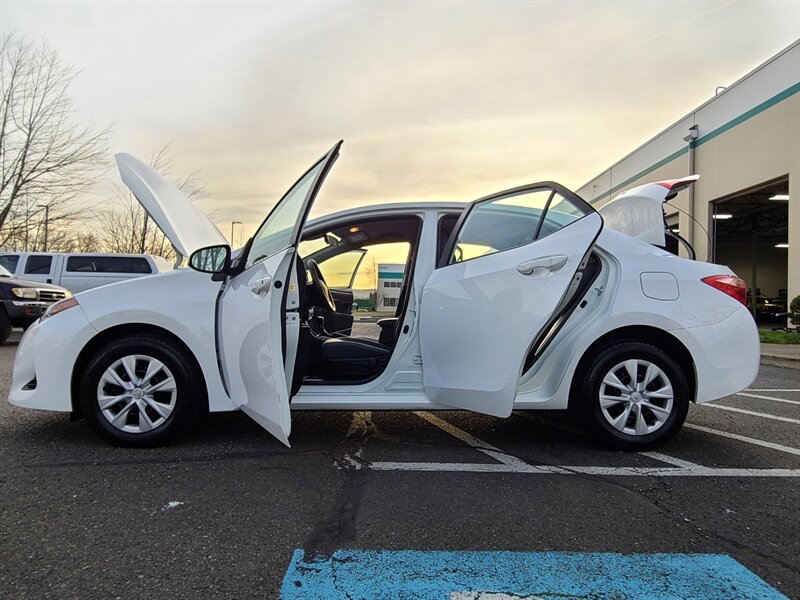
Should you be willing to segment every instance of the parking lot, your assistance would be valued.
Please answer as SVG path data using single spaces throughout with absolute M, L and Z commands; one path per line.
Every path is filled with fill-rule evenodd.
M 302 581 L 286 575 L 296 553 L 323 562 L 337 551 L 500 551 L 523 552 L 705 553 L 728 555 L 787 597 L 800 597 L 800 437 L 800 371 L 765 366 L 748 391 L 707 406 L 692 406 L 685 429 L 659 452 L 632 454 L 608 450 L 557 417 L 519 412 L 506 420 L 461 412 L 433 413 L 295 413 L 291 449 L 285 448 L 243 414 L 214 415 L 176 447 L 132 451 L 107 445 L 92 434 L 84 422 L 70 422 L 67 415 L 21 410 L 0 402 L 0 494 L 0 598 L 252 598 L 288 597 L 319 597 L 302 589 Z M 0 397 L 6 398 L 18 333 L 0 349 Z

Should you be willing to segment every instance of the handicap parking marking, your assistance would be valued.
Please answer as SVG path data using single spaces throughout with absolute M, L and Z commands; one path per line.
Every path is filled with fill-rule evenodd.
M 680 599 L 713 600 L 732 599 L 786 600 L 785 596 L 731 557 L 719 554 L 644 554 L 488 551 L 338 550 L 327 556 L 315 555 L 297 549 L 283 578 L 280 600 L 403 600 L 498 600 L 588 598 L 596 600 L 675 600 Z
M 639 452 L 644 456 L 670 466 L 665 467 L 651 466 L 641 467 L 617 466 L 532 465 L 519 458 L 515 457 L 461 429 L 439 417 L 420 410 L 416 415 L 460 440 L 476 450 L 494 459 L 498 463 L 370 461 L 365 458 L 362 446 L 355 455 L 348 454 L 335 462 L 338 469 L 367 469 L 375 471 L 463 472 L 468 473 L 511 473 L 537 475 L 563 475 L 645 477 L 735 477 L 739 478 L 756 477 L 766 478 L 770 477 L 785 478 L 800 477 L 800 469 L 778 468 L 732 468 L 708 467 L 658 452 Z M 800 450 L 786 447 L 776 447 L 783 450 L 800 454 Z M 760 442 L 763 446 L 774 447 L 778 446 L 767 442 Z M 355 412 L 352 428 L 356 428 L 357 420 Z

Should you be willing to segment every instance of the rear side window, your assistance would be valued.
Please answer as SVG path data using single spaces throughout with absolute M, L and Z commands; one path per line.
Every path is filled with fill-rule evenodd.
M 19 259 L 19 255 L 6 255 L 4 256 L 0 256 L 0 265 L 6 268 L 9 272 L 13 274 L 16 270 Z
M 141 257 L 119 257 L 97 256 L 74 256 L 67 259 L 66 271 L 80 273 L 92 272 L 103 273 L 115 273 L 148 274 L 153 272 L 147 260 Z
M 446 245 L 456 225 L 460 215 L 445 215 L 440 218 L 438 223 L 437 242 L 437 248 L 436 259 L 439 260 L 443 253 Z
M 458 237 L 450 255 L 444 265 L 465 261 L 522 246 L 547 236 L 572 223 L 586 214 L 586 209 L 578 206 L 551 188 L 536 188 L 500 195 L 474 204 L 458 233 Z
M 28 257 L 25 265 L 24 274 L 49 274 L 52 261 L 52 256 L 46 255 L 34 255 Z

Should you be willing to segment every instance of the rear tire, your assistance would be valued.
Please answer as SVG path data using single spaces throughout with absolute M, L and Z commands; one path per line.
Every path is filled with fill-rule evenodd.
M 10 320 L 4 308 L 0 306 L 0 344 L 4 343 L 9 337 L 12 330 L 12 325 Z
M 111 342 L 101 348 L 89 362 L 81 380 L 79 401 L 82 412 L 93 429 L 105 439 L 120 446 L 151 447 L 168 444 L 186 431 L 195 421 L 206 405 L 202 373 L 188 352 L 166 337 L 144 334 L 131 336 Z
M 686 375 L 678 363 L 660 348 L 643 342 L 630 341 L 615 344 L 599 352 L 591 361 L 581 378 L 576 379 L 575 398 L 579 415 L 585 427 L 610 446 L 627 451 L 645 451 L 660 447 L 675 436 L 685 421 L 690 400 L 690 386 Z

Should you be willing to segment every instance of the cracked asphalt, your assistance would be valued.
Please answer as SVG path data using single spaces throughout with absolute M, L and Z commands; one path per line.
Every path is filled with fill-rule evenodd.
M 487 550 L 712 553 L 728 554 L 790 598 L 800 598 L 800 488 L 797 477 L 675 477 L 437 471 L 375 470 L 369 465 L 380 462 L 492 464 L 496 460 L 413 413 L 298 412 L 293 417 L 292 448 L 287 450 L 243 414 L 212 415 L 180 444 L 168 448 L 134 450 L 111 447 L 94 436 L 83 421 L 72 422 L 63 414 L 21 410 L 0 402 L 0 598 L 276 598 L 294 550 L 325 556 L 338 549 Z M 436 416 L 529 465 L 624 466 L 668 466 L 644 455 L 613 452 L 550 417 L 516 413 L 507 420 L 454 411 Z M 790 401 L 782 402 L 739 396 L 721 401 L 721 405 L 782 417 L 787 421 L 709 407 L 691 407 L 688 423 L 798 449 L 800 392 L 752 392 Z M 662 452 L 673 458 L 715 468 L 800 469 L 800 455 L 686 427 Z M 763 366 L 753 389 L 800 389 L 800 371 Z M 0 347 L 0 396 L 7 396 L 16 337 Z

